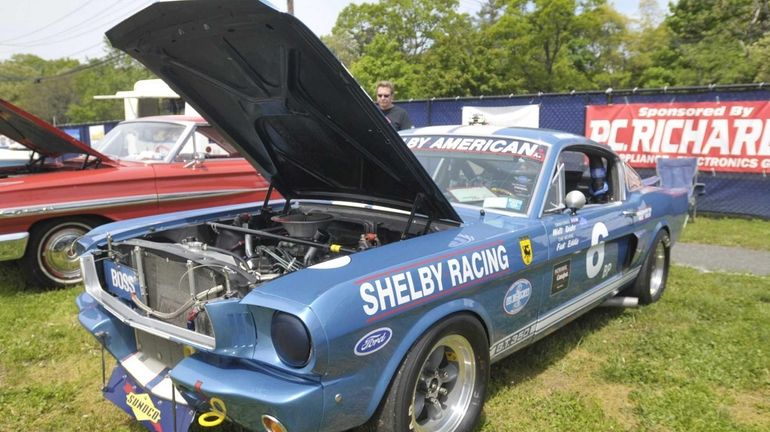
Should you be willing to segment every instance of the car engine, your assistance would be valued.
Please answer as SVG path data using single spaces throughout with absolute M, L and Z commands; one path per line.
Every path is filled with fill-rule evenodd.
M 152 231 L 142 237 L 121 241 L 109 240 L 101 252 L 114 265 L 128 267 L 136 272 L 136 294 L 130 295 L 130 306 L 148 316 L 207 335 L 212 333 L 204 308 L 207 303 L 221 299 L 241 298 L 262 284 L 286 274 L 336 258 L 412 237 L 443 229 L 443 223 L 431 223 L 424 219 L 396 213 L 342 206 L 302 205 L 277 213 L 268 208 L 255 214 L 245 213 L 228 219 L 204 222 L 165 230 Z M 116 286 L 115 275 L 101 269 L 102 286 Z

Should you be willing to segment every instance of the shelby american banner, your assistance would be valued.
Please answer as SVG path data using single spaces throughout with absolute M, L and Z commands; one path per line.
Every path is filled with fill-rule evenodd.
M 698 157 L 700 170 L 731 172 L 760 173 L 770 170 L 770 102 L 764 101 L 748 102 L 635 104 L 600 106 L 587 106 L 585 135 L 596 141 L 608 144 L 632 166 L 642 168 L 653 168 L 658 157 Z

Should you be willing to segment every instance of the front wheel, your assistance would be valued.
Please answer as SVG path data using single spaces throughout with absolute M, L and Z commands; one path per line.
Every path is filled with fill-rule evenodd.
M 78 261 L 73 248 L 73 243 L 102 221 L 92 218 L 79 218 L 75 219 L 64 219 L 44 221 L 32 229 L 26 251 L 22 261 L 22 265 L 25 276 L 29 284 L 39 287 L 53 287 L 79 283 L 82 279 Z
M 467 315 L 455 315 L 435 325 L 410 349 L 391 384 L 385 400 L 366 429 L 378 431 L 457 432 L 472 430 L 478 421 L 484 401 L 489 378 L 489 356 L 486 332 L 477 319 Z
M 656 302 L 661 298 L 666 286 L 670 260 L 670 240 L 669 236 L 665 230 L 660 230 L 656 235 L 649 253 L 638 276 L 633 288 L 633 295 L 639 298 L 639 304 L 646 305 Z

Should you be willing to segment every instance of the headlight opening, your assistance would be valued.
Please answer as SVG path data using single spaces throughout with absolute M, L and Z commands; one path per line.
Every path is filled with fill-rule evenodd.
M 296 316 L 284 312 L 276 311 L 273 316 L 271 326 L 271 338 L 276 351 L 280 359 L 287 365 L 291 367 L 298 368 L 306 366 L 310 360 L 311 348 L 311 339 L 307 328 L 304 324 L 301 319 Z

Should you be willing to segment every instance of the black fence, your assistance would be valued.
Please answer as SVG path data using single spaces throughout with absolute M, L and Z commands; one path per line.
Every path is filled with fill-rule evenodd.
M 540 127 L 565 131 L 581 135 L 585 133 L 586 105 L 596 105 L 640 103 L 770 101 L 770 85 L 753 84 L 745 85 L 649 89 L 614 91 L 576 92 L 565 94 L 541 94 L 486 97 L 416 100 L 399 102 L 408 112 L 416 127 L 435 125 L 461 124 L 462 106 L 489 107 L 527 105 L 538 104 L 540 112 Z M 770 219 L 770 181 L 765 174 L 750 174 L 701 171 L 698 180 L 706 184 L 706 195 L 699 199 L 698 212 L 756 217 Z M 112 121 L 103 123 L 60 125 L 62 129 L 91 145 L 93 126 L 103 125 L 104 134 L 118 122 Z M 650 171 L 641 170 L 644 175 Z
M 576 92 L 565 94 L 543 94 L 464 98 L 417 100 L 404 101 L 397 103 L 407 110 L 416 127 L 436 125 L 461 124 L 462 106 L 487 107 L 515 106 L 538 104 L 540 112 L 540 127 L 565 131 L 581 135 L 585 135 L 586 106 L 633 103 L 716 102 L 747 101 L 770 101 L 770 85 L 752 84 L 747 85 L 670 88 L 614 91 Z M 706 184 L 706 194 L 698 200 L 698 212 L 756 217 L 770 219 L 770 181 L 765 174 L 750 174 L 701 171 L 698 180 Z M 650 173 L 642 170 L 644 175 Z

